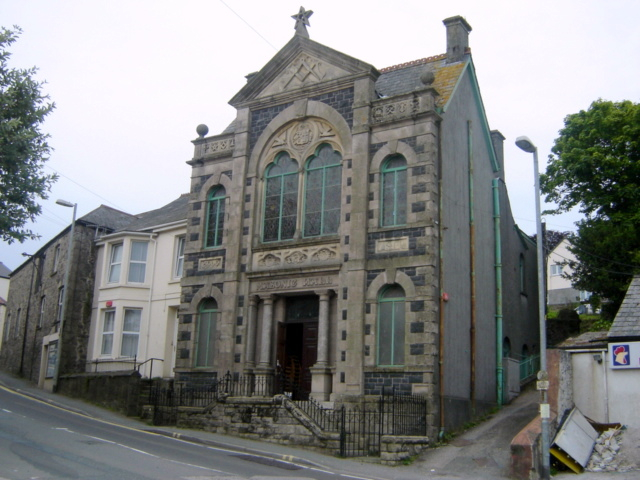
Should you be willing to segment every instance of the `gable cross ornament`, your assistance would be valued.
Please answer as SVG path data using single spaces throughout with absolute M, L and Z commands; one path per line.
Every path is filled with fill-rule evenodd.
M 305 10 L 303 6 L 301 6 L 299 12 L 290 17 L 296 20 L 295 27 L 296 35 L 300 35 L 306 38 L 310 38 L 306 27 L 310 25 L 309 21 L 309 17 L 313 14 L 313 10 Z

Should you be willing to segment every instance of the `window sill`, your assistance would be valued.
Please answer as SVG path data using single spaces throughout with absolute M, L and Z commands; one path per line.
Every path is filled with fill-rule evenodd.
M 145 284 L 123 284 L 117 283 L 119 284 L 109 284 L 99 287 L 100 292 L 101 291 L 106 290 L 110 290 L 120 288 L 144 289 L 149 289 L 151 285 Z
M 340 235 L 337 234 L 333 235 L 329 235 L 317 237 L 303 238 L 292 239 L 280 241 L 266 242 L 259 240 L 254 242 L 253 249 L 255 251 L 264 251 L 275 250 L 284 248 L 288 248 L 311 245 L 315 245 L 334 244 L 340 241 Z

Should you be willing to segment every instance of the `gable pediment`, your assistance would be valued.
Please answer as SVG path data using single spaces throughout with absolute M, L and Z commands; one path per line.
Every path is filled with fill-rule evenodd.
M 245 86 L 230 100 L 230 104 L 237 107 L 258 100 L 310 88 L 316 88 L 324 84 L 340 83 L 342 79 L 346 83 L 360 77 L 372 75 L 374 79 L 380 75 L 373 66 L 296 34 L 259 72 L 251 76 Z

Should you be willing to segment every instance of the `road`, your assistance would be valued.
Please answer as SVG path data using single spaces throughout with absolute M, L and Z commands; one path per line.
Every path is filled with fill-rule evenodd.
M 143 480 L 183 479 L 190 480 L 232 480 L 303 479 L 334 480 L 363 479 L 308 466 L 297 465 L 269 458 L 191 443 L 95 419 L 48 404 L 0 386 L 0 480 L 51 479 L 112 480 L 118 479 Z

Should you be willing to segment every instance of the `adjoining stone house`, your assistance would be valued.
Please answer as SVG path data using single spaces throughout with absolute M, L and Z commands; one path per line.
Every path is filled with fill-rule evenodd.
M 382 393 L 383 388 L 424 395 L 429 399 L 429 435 L 455 428 L 499 403 L 505 398 L 503 356 L 511 351 L 536 353 L 538 333 L 535 245 L 513 223 L 504 178 L 503 135 L 489 128 L 468 43 L 470 25 L 461 17 L 446 18 L 447 53 L 380 69 L 309 39 L 304 26 L 299 24 L 295 35 L 259 72 L 247 76 L 247 84 L 229 101 L 238 113 L 225 132 L 207 137 L 208 127 L 198 126 L 192 169 L 175 379 L 184 383 L 209 383 L 228 373 L 267 381 L 282 371 L 315 399 L 333 405 Z
M 7 318 L 0 355 L 0 368 L 11 373 L 18 374 L 48 389 L 53 388 L 55 361 L 59 362 L 59 375 L 83 372 L 85 368 L 91 311 L 91 297 L 93 292 L 95 260 L 95 239 L 114 230 L 131 221 L 133 216 L 103 205 L 75 221 L 71 258 L 68 258 L 71 225 L 60 232 L 12 272 L 7 302 Z M 69 285 L 64 285 L 66 269 L 69 265 Z M 62 308 L 64 295 L 68 295 L 65 312 Z M 59 325 L 64 315 L 63 332 L 59 332 Z
M 183 271 L 188 195 L 186 194 L 161 208 L 141 214 L 126 226 L 96 240 L 96 268 L 88 351 L 87 370 L 93 372 L 109 372 L 133 369 L 133 362 L 143 377 L 172 377 L 175 364 L 175 349 L 177 337 L 177 314 L 180 303 L 180 281 Z

